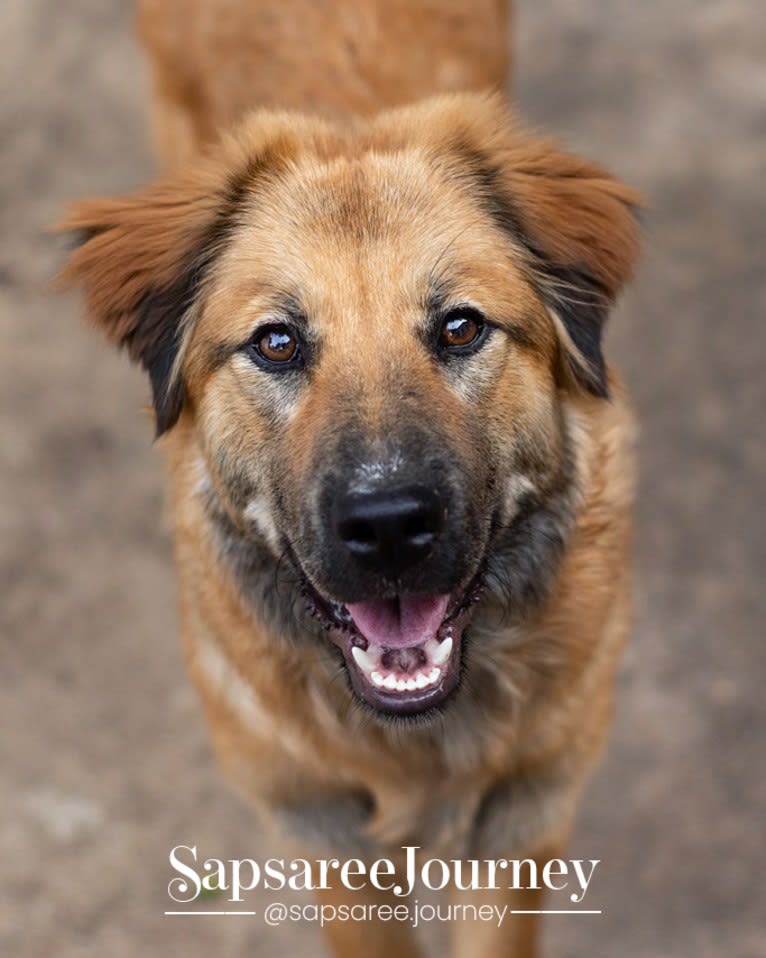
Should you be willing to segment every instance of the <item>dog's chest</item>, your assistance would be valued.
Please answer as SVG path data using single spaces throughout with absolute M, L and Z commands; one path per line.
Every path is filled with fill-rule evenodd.
M 413 778 L 408 784 L 384 785 L 374 791 L 350 789 L 329 794 L 320 790 L 305 792 L 301 801 L 284 802 L 276 812 L 285 836 L 317 849 L 362 858 L 384 854 L 394 859 L 403 846 L 417 846 L 431 855 L 446 857 L 510 857 L 536 845 L 550 817 L 565 815 L 572 798 L 571 788 L 565 783 L 554 784 L 513 776 L 502 780 L 455 783 L 449 788 L 440 788 L 432 780 Z

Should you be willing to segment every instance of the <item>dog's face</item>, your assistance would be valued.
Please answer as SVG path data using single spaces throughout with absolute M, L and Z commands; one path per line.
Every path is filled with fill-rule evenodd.
M 563 540 L 572 490 L 572 451 L 562 404 L 573 390 L 604 402 L 608 387 L 599 342 L 606 311 L 629 273 L 635 253 L 634 195 L 595 167 L 513 131 L 497 102 L 474 96 L 439 100 L 388 114 L 351 136 L 295 117 L 256 116 L 217 155 L 177 178 L 127 200 L 84 204 L 65 225 L 85 231 L 87 240 L 70 262 L 69 277 L 85 285 L 92 313 L 151 373 L 160 433 L 187 417 L 202 453 L 213 508 L 253 548 L 290 561 L 310 607 L 343 657 L 354 693 L 378 712 L 400 715 L 423 713 L 446 703 L 459 682 L 463 631 L 486 586 L 519 605 L 538 592 Z

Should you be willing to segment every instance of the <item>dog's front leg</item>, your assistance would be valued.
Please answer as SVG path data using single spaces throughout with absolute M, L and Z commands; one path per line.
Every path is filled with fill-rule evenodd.
M 341 887 L 317 891 L 318 904 L 335 910 L 335 920 L 328 920 L 324 925 L 324 933 L 336 958 L 421 958 L 422 953 L 417 946 L 412 928 L 406 923 L 395 920 L 384 921 L 374 915 L 381 905 L 401 906 L 401 899 L 397 899 L 387 892 L 368 887 L 355 891 Z M 346 908 L 353 908 L 358 916 L 363 910 L 368 917 L 358 920 L 341 920 L 340 916 Z
M 456 908 L 450 928 L 452 958 L 537 958 L 540 916 L 532 913 L 544 908 L 544 890 L 540 888 L 525 888 L 519 889 L 500 887 L 495 889 L 482 889 L 452 892 L 451 901 Z M 556 848 L 547 847 L 537 854 L 523 856 L 537 862 L 538 875 L 545 862 L 559 856 Z M 481 909 L 482 918 L 473 917 Z M 489 884 L 485 879 L 482 884 Z

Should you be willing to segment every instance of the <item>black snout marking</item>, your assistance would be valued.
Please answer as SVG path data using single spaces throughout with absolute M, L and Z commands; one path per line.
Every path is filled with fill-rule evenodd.
M 332 519 L 333 532 L 342 547 L 357 560 L 371 570 L 388 577 L 396 577 L 400 572 L 427 557 L 443 529 L 446 516 L 444 502 L 436 491 L 423 486 L 410 486 L 403 488 L 390 488 L 363 493 L 350 493 L 338 497 L 334 503 Z

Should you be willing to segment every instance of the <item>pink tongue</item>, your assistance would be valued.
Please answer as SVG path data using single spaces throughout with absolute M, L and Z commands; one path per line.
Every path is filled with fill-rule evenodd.
M 347 608 L 358 628 L 371 644 L 391 648 L 401 648 L 419 645 L 435 636 L 445 616 L 450 595 L 405 595 L 389 600 L 374 600 L 349 604 Z

